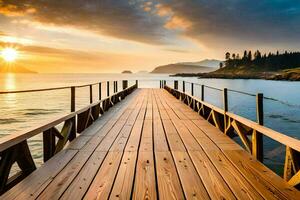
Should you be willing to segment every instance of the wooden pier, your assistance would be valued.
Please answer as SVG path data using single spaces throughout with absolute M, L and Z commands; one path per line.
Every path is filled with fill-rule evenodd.
M 1 173 L 9 171 L 3 163 L 10 164 L 15 161 L 24 169 L 22 178 L 11 180 L 7 176 L 3 187 L 6 191 L 0 198 L 5 200 L 16 199 L 68 199 L 72 200 L 81 199 L 233 199 L 300 199 L 300 192 L 295 188 L 299 183 L 299 159 L 300 142 L 295 139 L 282 135 L 259 124 L 227 112 L 184 93 L 166 86 L 162 80 L 159 89 L 137 89 L 137 84 L 120 92 L 115 91 L 115 97 L 101 100 L 80 111 L 74 111 L 69 115 L 44 126 L 38 128 L 26 135 L 14 135 L 9 138 L 0 139 L 1 162 L 0 167 Z M 285 167 L 285 180 L 274 173 L 260 162 L 259 154 L 261 150 L 259 138 L 259 134 L 266 134 L 287 146 L 287 155 Z M 32 161 L 26 140 L 39 132 L 44 132 L 44 154 L 45 164 L 36 170 L 30 165 Z M 231 139 L 232 132 L 238 134 L 246 145 L 244 149 Z M 70 139 L 75 122 L 77 131 L 81 135 Z M 66 125 L 60 132 L 53 127 L 62 122 Z M 9 161 L 10 156 L 14 156 L 15 160 Z M 18 156 L 22 152 L 28 157 Z M 252 139 L 248 139 L 250 131 Z M 3 181 L 3 173 L 0 177 Z

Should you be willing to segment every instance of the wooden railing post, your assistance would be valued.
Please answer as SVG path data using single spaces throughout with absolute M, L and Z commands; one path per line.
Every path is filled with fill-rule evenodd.
M 116 91 L 116 81 L 113 81 L 113 93 L 117 92 Z
M 124 91 L 128 86 L 128 80 L 123 80 L 122 85 L 124 86 L 122 87 Z
M 76 97 L 75 91 L 76 91 L 74 86 L 72 87 L 71 88 L 71 112 L 74 112 L 75 110 L 75 102 L 76 100 L 75 95 Z
M 191 83 L 191 95 L 194 96 L 194 83 Z
M 177 90 L 178 90 L 178 80 L 174 80 L 174 89 Z
M 227 119 L 226 112 L 228 112 L 228 92 L 227 88 L 224 88 L 223 91 L 223 99 L 224 115 L 224 133 L 226 134 L 227 123 Z
M 254 130 L 253 132 L 252 139 L 252 153 L 255 158 L 260 161 L 263 162 L 263 138 L 262 134 Z M 260 125 L 264 125 L 264 119 L 263 100 L 263 95 L 262 93 L 258 93 L 256 97 L 256 107 L 257 119 L 257 123 Z
M 201 85 L 201 101 L 204 101 L 204 85 Z
M 102 85 L 100 81 L 99 86 L 99 100 L 101 100 L 102 96 Z
M 136 80 L 136 88 L 138 88 L 138 80 Z
M 75 112 L 76 108 L 76 89 L 73 85 L 71 88 L 71 112 Z M 68 139 L 71 141 L 76 138 L 76 117 L 75 117 L 71 119 L 73 126 L 72 124 L 72 128 Z
M 55 152 L 55 148 L 56 144 L 55 139 L 55 135 L 52 130 L 54 129 L 50 129 L 48 130 L 43 132 L 43 156 L 44 162 L 48 161 L 54 154 Z
M 111 95 L 109 94 L 110 92 L 109 80 L 108 82 L 107 80 L 107 97 Z
M 90 95 L 90 104 L 94 103 L 93 102 L 93 92 L 92 85 L 90 85 L 89 87 L 90 93 L 89 91 Z
M 116 81 L 116 92 L 118 92 L 118 81 Z
M 182 84 L 183 93 L 185 93 L 185 81 L 182 82 L 183 86 Z
M 166 80 L 164 80 L 163 83 L 163 88 L 165 88 L 166 84 Z
M 224 112 L 227 112 L 228 110 L 228 92 L 227 88 L 224 88 L 223 91 L 223 100 Z

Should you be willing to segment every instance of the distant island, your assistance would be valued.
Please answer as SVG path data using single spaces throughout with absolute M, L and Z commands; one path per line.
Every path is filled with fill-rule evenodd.
M 180 73 L 199 73 L 210 72 L 216 70 L 219 65 L 219 63 L 222 61 L 214 60 L 209 60 L 207 59 L 202 61 L 196 62 L 186 62 L 171 64 L 160 66 L 156 67 L 151 73 L 165 73 L 169 74 Z
M 237 79 L 256 79 L 279 80 L 283 80 L 300 81 L 300 52 L 285 52 L 281 54 L 277 51 L 276 53 L 263 54 L 259 51 L 257 51 L 252 55 L 252 51 L 244 51 L 244 55 L 240 58 L 239 54 L 232 53 L 231 55 L 228 51 L 225 56 L 226 59 L 225 62 L 220 62 L 218 70 L 212 72 L 204 73 L 178 73 L 174 76 L 196 76 L 202 78 L 214 78 Z
M 132 71 L 128 70 L 124 70 L 123 72 L 122 70 L 122 74 L 132 74 Z
M 20 66 L 0 66 L 0 73 L 38 73 L 33 71 L 32 71 L 24 67 Z

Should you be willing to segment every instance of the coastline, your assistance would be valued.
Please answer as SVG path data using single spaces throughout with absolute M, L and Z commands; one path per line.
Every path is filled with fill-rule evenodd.
M 173 77 L 191 77 L 206 78 L 227 79 L 255 79 L 270 80 L 291 81 L 300 81 L 300 69 L 293 69 L 289 70 L 286 70 L 274 72 L 249 72 L 235 73 L 229 72 L 219 73 L 215 72 L 203 73 L 183 73 L 171 75 Z

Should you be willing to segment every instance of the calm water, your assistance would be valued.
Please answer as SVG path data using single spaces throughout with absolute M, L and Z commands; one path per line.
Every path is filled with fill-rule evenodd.
M 227 88 L 246 92 L 254 94 L 259 93 L 264 93 L 264 96 L 272 98 L 274 100 L 264 99 L 265 121 L 265 125 L 276 130 L 296 138 L 300 138 L 300 83 L 296 82 L 253 80 L 203 79 L 190 78 L 185 80 L 220 88 Z M 55 91 L 23 94 L 8 94 L 0 95 L 0 137 L 28 129 L 56 116 L 69 112 L 70 104 L 70 90 Z M 138 74 L 37 74 L 20 74 L 16 75 L 10 74 L 0 75 L 0 91 L 42 88 L 77 85 L 98 82 L 100 81 L 129 79 L 133 80 L 137 79 L 142 80 L 139 84 L 140 87 L 159 87 L 159 81 L 153 81 L 153 79 L 160 80 L 162 79 L 167 80 L 167 84 L 173 87 L 173 81 L 166 75 Z M 256 121 L 255 104 L 255 97 L 229 91 L 229 110 L 252 120 Z M 264 138 L 266 151 L 264 163 L 280 172 L 282 164 L 285 147 L 267 138 Z M 42 149 L 41 136 L 39 135 L 30 140 L 29 144 L 34 153 L 34 158 L 38 165 L 42 162 Z M 222 92 L 213 89 L 205 88 L 205 100 L 222 108 Z M 76 109 L 83 107 L 89 103 L 89 87 L 76 89 Z M 98 97 L 98 86 L 93 87 L 95 101 Z M 200 96 L 200 86 L 195 86 L 195 95 Z M 190 84 L 186 83 L 186 91 L 190 92 Z M 105 85 L 103 84 L 102 96 L 106 96 L 105 91 Z M 183 85 L 179 82 L 179 89 Z M 121 81 L 118 86 L 121 88 Z M 134 80 L 129 83 L 133 84 Z

